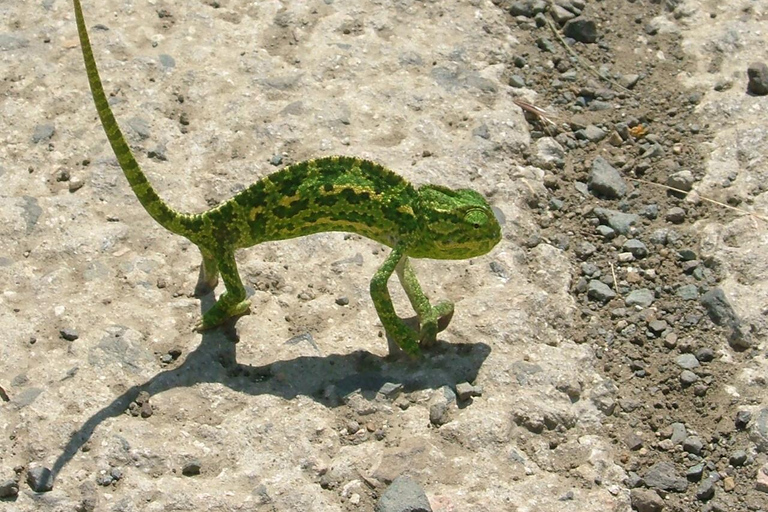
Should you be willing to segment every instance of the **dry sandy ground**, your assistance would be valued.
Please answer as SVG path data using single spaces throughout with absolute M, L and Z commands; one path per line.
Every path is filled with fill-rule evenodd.
M 83 3 L 96 55 L 116 115 L 152 182 L 168 202 L 182 211 L 200 211 L 228 197 L 280 165 L 327 154 L 357 155 L 383 163 L 416 184 L 431 183 L 477 189 L 505 213 L 504 239 L 490 255 L 467 261 L 416 261 L 416 269 L 430 297 L 455 300 L 457 311 L 439 346 L 418 362 L 387 357 L 387 343 L 368 294 L 368 282 L 389 249 L 359 236 L 332 233 L 257 246 L 237 254 L 241 274 L 252 295 L 253 313 L 228 328 L 197 335 L 191 328 L 211 299 L 192 296 L 200 259 L 193 245 L 155 225 L 133 196 L 106 142 L 88 91 L 70 1 L 47 0 L 36 2 L 0 1 L 0 126 L 0 330 L 0 384 L 10 399 L 0 403 L 0 483 L 19 477 L 19 495 L 0 502 L 2 510 L 255 510 L 369 510 L 396 475 L 409 474 L 424 488 L 434 511 L 630 511 L 626 446 L 606 434 L 608 424 L 627 420 L 605 414 L 604 389 L 620 399 L 625 382 L 610 380 L 595 345 L 573 336 L 582 305 L 573 290 L 579 264 L 556 244 L 524 245 L 520 234 L 538 230 L 528 197 L 547 194 L 544 171 L 524 163 L 532 129 L 514 100 L 509 80 L 512 58 L 537 49 L 523 42 L 526 29 L 492 1 L 458 1 L 178 2 L 150 0 Z M 750 2 L 673 2 L 676 11 L 651 2 L 641 6 L 665 33 L 676 33 L 691 62 L 667 87 L 704 91 L 697 109 L 713 135 L 705 146 L 706 172 L 696 184 L 698 193 L 726 201 L 717 185 L 735 170 L 731 192 L 750 198 L 741 206 L 766 215 L 766 159 L 766 99 L 745 94 L 747 64 L 765 59 L 766 1 Z M 702 253 L 719 261 L 723 289 L 753 337 L 749 357 L 733 351 L 724 339 L 717 347 L 718 361 L 729 368 L 720 399 L 758 414 L 766 406 L 765 318 L 768 296 L 765 223 L 735 215 L 719 219 L 699 218 L 691 230 L 701 235 Z M 737 494 L 721 494 L 732 510 L 767 510 L 766 494 L 754 489 L 758 468 L 768 461 L 757 440 L 744 446 L 752 459 Z M 623 43 L 644 63 L 665 60 L 639 26 Z M 57 472 L 53 491 L 35 494 L 25 482 L 28 469 L 42 466 Z M 690 496 L 666 496 L 671 510 L 701 510 L 693 485 Z M 482 387 L 482 396 L 456 402 L 452 391 L 465 381 Z M 520 418 L 538 418 L 558 439 L 532 434 Z M 717 74 L 708 69 L 714 43 L 727 47 Z M 616 0 L 587 6 L 605 12 L 631 4 Z M 733 87 L 716 93 L 716 80 L 731 79 Z M 406 298 L 393 287 L 397 304 L 406 315 Z M 198 475 L 182 475 L 191 462 L 201 467 Z M 533 103 L 541 91 L 521 91 Z M 387 382 L 404 386 L 385 395 Z

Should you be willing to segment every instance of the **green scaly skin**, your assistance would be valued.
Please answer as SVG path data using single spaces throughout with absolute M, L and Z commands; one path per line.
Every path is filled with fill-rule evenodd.
M 248 311 L 249 305 L 235 262 L 234 251 L 267 241 L 282 240 L 321 232 L 340 231 L 357 233 L 391 247 L 392 251 L 371 280 L 370 293 L 380 319 L 390 337 L 408 354 L 419 354 L 419 346 L 434 343 L 437 333 L 446 327 L 453 314 L 453 303 L 441 302 L 433 307 L 423 292 L 408 258 L 464 259 L 488 253 L 500 241 L 500 227 L 487 201 L 477 192 L 465 189 L 453 190 L 438 186 L 426 185 L 417 189 L 397 174 L 373 162 L 353 157 L 336 156 L 320 158 L 291 165 L 262 179 L 218 206 L 200 214 L 185 214 L 175 211 L 160 198 L 140 168 L 122 134 L 106 98 L 91 47 L 79 0 L 73 0 L 79 36 L 90 88 L 101 122 L 118 161 L 134 193 L 152 218 L 171 232 L 184 236 L 200 248 L 202 263 L 199 286 L 214 289 L 220 274 L 227 289 L 196 326 L 198 330 L 209 329 Z M 419 319 L 419 332 L 412 330 L 396 314 L 386 285 L 393 273 L 397 275 Z

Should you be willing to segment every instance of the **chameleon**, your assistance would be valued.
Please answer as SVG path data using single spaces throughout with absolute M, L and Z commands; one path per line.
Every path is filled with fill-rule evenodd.
M 199 248 L 202 260 L 198 284 L 199 289 L 213 291 L 220 275 L 226 289 L 195 326 L 197 332 L 213 328 L 250 311 L 250 305 L 236 265 L 235 251 L 269 241 L 283 240 L 331 231 L 351 232 L 371 239 L 392 249 L 370 281 L 370 294 L 379 318 L 389 338 L 408 354 L 419 355 L 421 348 L 435 343 L 437 333 L 445 329 L 453 316 L 454 304 L 448 300 L 432 305 L 422 289 L 408 258 L 459 260 L 485 255 L 501 240 L 501 227 L 489 202 L 479 193 L 470 189 L 454 189 L 428 184 L 417 188 L 392 170 L 369 160 L 348 156 L 328 156 L 289 165 L 257 181 L 229 199 L 202 213 L 192 214 L 178 212 L 162 200 L 141 169 L 124 137 L 107 100 L 88 35 L 80 0 L 73 0 L 78 34 L 91 94 L 103 129 L 126 179 L 142 206 L 155 221 L 170 232 L 185 237 Z M 418 329 L 411 328 L 396 313 L 387 285 L 394 273 L 397 277 L 418 318 Z

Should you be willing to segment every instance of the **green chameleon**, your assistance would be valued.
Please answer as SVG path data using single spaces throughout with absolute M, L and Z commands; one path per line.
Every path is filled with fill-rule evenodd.
M 321 232 L 340 231 L 357 233 L 391 247 L 392 251 L 370 281 L 370 293 L 379 317 L 389 337 L 409 354 L 419 354 L 420 346 L 434 343 L 438 332 L 445 328 L 453 315 L 453 304 L 444 300 L 433 307 L 423 292 L 408 258 L 463 259 L 486 254 L 500 241 L 501 231 L 491 206 L 479 193 L 468 189 L 454 190 L 428 184 L 417 189 L 397 174 L 371 161 L 345 156 L 326 157 L 297 163 L 267 176 L 218 206 L 199 214 L 184 214 L 176 211 L 160 198 L 140 168 L 122 134 L 109 105 L 98 72 L 79 0 L 73 0 L 80 42 L 92 96 L 102 124 L 115 155 L 134 193 L 151 217 L 167 230 L 185 237 L 198 246 L 203 257 L 198 289 L 214 289 L 221 274 L 226 290 L 196 325 L 196 330 L 210 329 L 249 310 L 249 303 L 236 266 L 235 250 L 264 242 L 294 238 Z M 397 275 L 418 317 L 419 333 L 410 328 L 396 314 L 387 285 L 393 273 Z

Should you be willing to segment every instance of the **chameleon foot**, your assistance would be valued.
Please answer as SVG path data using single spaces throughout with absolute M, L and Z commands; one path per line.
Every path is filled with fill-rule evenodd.
M 420 344 L 423 347 L 428 347 L 436 344 L 437 333 L 443 331 L 448 325 L 453 317 L 454 309 L 453 303 L 449 301 L 442 301 L 433 306 L 431 306 L 429 312 L 420 318 L 420 330 L 419 334 Z
M 193 330 L 200 332 L 214 328 L 225 323 L 228 319 L 249 313 L 250 309 L 250 301 L 245 300 L 228 307 L 224 306 L 220 299 L 210 310 L 208 310 L 196 324 Z

